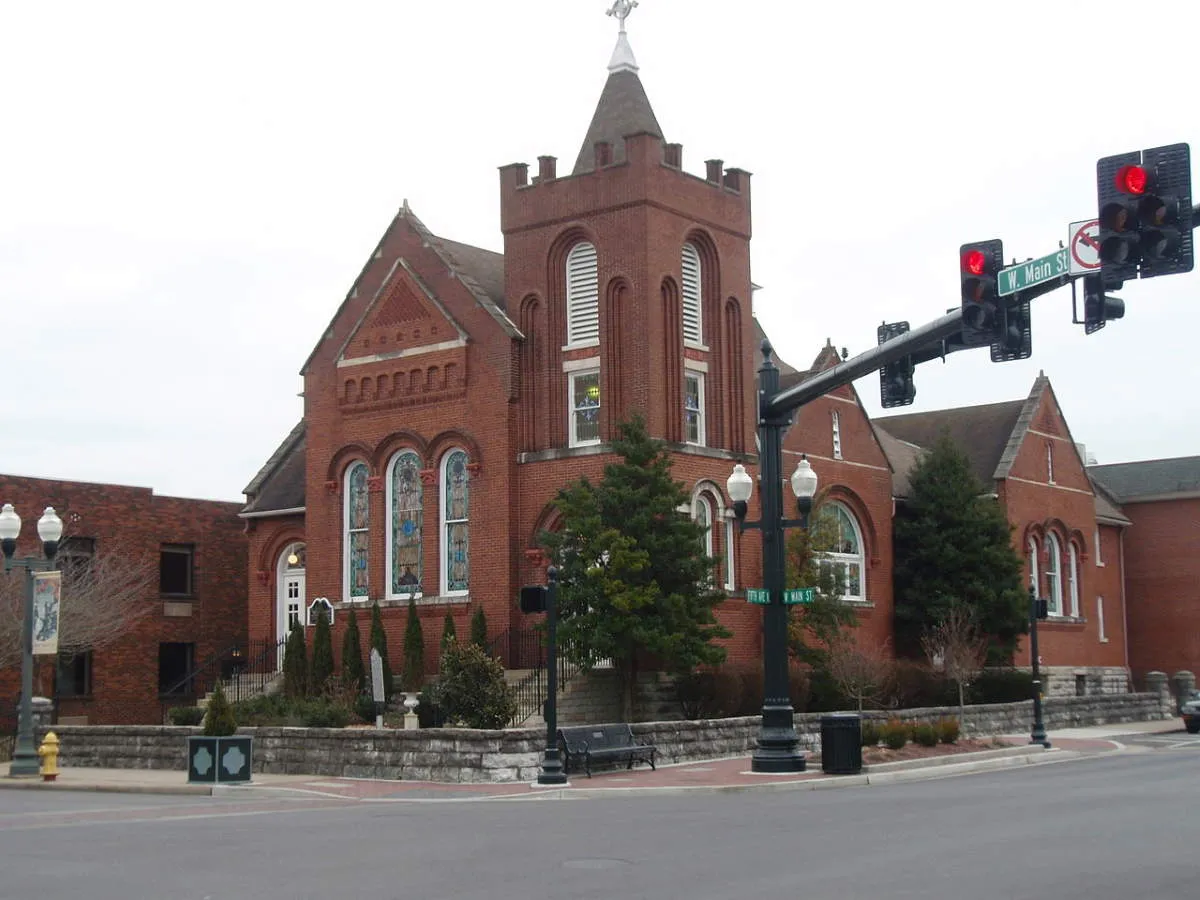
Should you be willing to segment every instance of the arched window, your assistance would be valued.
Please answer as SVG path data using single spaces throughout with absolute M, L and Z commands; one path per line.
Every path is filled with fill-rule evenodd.
M 725 573 L 724 586 L 727 591 L 736 590 L 736 578 L 734 548 L 735 527 L 734 519 L 730 513 L 725 516 L 724 541 L 724 557 Z
M 711 558 L 714 553 L 713 518 L 713 507 L 710 499 L 704 494 L 700 494 L 695 498 L 693 516 L 696 523 L 704 529 L 702 539 L 702 547 L 706 556 Z
M 1047 556 L 1047 560 L 1045 576 L 1049 615 L 1058 616 L 1063 615 L 1061 572 L 1061 550 L 1057 535 L 1051 532 L 1046 535 L 1045 542 L 1045 549 Z
M 1029 584 L 1037 596 L 1041 596 L 1038 573 L 1038 546 L 1035 538 L 1031 536 L 1028 541 L 1028 548 Z
M 848 508 L 837 502 L 828 502 L 822 505 L 817 516 L 815 542 L 821 554 L 819 564 L 823 576 L 833 575 L 840 583 L 843 599 L 862 601 L 866 599 L 864 579 L 864 557 L 861 531 L 855 518 Z
M 702 344 L 702 267 L 699 252 L 694 244 L 686 243 L 682 249 L 681 260 L 682 328 L 684 341 L 697 344 Z
M 387 569 L 390 574 L 390 594 L 394 597 L 421 596 L 423 581 L 423 489 L 420 477 L 421 458 L 414 450 L 403 450 L 394 456 L 389 465 L 387 479 L 387 500 L 389 531 Z
M 1069 614 L 1077 619 L 1080 615 L 1079 592 L 1079 571 L 1077 546 L 1071 542 L 1068 547 L 1068 579 L 1070 607 Z
M 344 521 L 344 596 L 353 601 L 366 601 L 369 596 L 369 514 L 368 469 L 366 462 L 356 461 L 347 468 L 343 483 Z
M 567 321 L 567 345 L 596 344 L 599 338 L 598 279 L 598 263 L 596 247 L 590 243 L 582 242 L 575 245 L 567 255 L 566 265 Z
M 443 595 L 462 595 L 469 590 L 469 515 L 470 509 L 468 455 L 463 449 L 454 449 L 443 455 L 440 480 L 442 501 L 441 513 L 443 544 L 441 555 L 441 590 Z

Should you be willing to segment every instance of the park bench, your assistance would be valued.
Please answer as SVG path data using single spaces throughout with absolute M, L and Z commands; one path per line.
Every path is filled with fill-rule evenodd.
M 627 769 L 631 769 L 635 761 L 646 763 L 655 770 L 656 746 L 639 743 L 628 723 L 613 724 L 566 727 L 558 729 L 558 740 L 564 755 L 564 771 L 569 772 L 573 759 L 577 764 L 581 757 L 588 777 L 592 776 L 591 763 L 610 760 L 627 761 Z

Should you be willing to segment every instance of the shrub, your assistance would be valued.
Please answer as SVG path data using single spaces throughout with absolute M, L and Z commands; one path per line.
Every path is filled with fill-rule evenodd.
M 226 698 L 220 682 L 218 682 L 208 703 L 204 724 L 204 735 L 209 736 L 226 736 L 235 734 L 238 726 L 233 709 Z
M 307 700 L 299 709 L 302 722 L 305 727 L 322 728 L 344 728 L 350 720 L 350 711 L 344 706 L 325 698 Z
M 309 677 L 308 694 L 313 695 L 322 695 L 327 689 L 334 671 L 334 663 L 331 628 L 325 608 L 320 608 L 317 613 Z
M 1032 673 L 1014 669 L 985 669 L 976 679 L 970 687 L 970 694 L 972 702 L 985 704 L 1018 702 L 1031 699 L 1033 695 Z
M 191 707 L 182 706 L 169 709 L 169 717 L 172 724 L 179 726 L 196 726 L 201 724 L 204 718 L 205 710 L 199 707 Z
M 488 640 L 487 618 L 482 606 L 478 606 L 472 617 L 470 624 L 470 643 L 482 649 L 486 649 Z
M 416 714 L 421 728 L 439 728 L 446 724 L 446 715 L 444 711 L 432 697 L 430 691 L 420 694 Z
M 682 674 L 675 679 L 675 693 L 685 719 L 690 720 L 713 718 L 717 712 L 716 693 L 716 673 L 709 671 L 700 671 Z
M 303 627 L 297 622 L 291 629 L 285 647 L 283 670 L 284 674 L 283 692 L 290 698 L 300 698 L 307 694 L 308 676 L 307 652 Z
M 938 729 L 931 723 L 927 722 L 923 722 L 915 725 L 913 729 L 913 739 L 915 743 L 925 747 L 932 747 L 937 745 L 939 738 L 939 734 Z
M 888 720 L 881 728 L 881 738 L 888 749 L 897 750 L 903 748 L 908 741 L 910 729 L 909 724 L 894 718 Z
M 444 710 L 447 722 L 460 723 L 470 728 L 489 729 L 503 729 L 517 712 L 517 704 L 504 678 L 504 670 L 499 661 L 487 655 L 484 649 L 474 644 L 461 646 L 453 641 L 444 655 L 441 676 L 431 691 L 431 700 Z
M 874 747 L 879 744 L 881 737 L 881 727 L 877 721 L 869 719 L 863 719 L 861 726 L 861 743 L 863 747 Z
M 940 720 L 937 725 L 938 735 L 941 742 L 945 744 L 956 744 L 960 734 L 960 724 L 958 719 L 953 717 L 948 717 Z
M 822 668 L 814 668 L 811 673 L 809 681 L 809 697 L 807 705 L 807 712 L 829 712 L 857 708 L 857 702 L 846 696 L 828 671 Z
M 370 644 L 372 649 L 378 650 L 381 657 L 385 703 L 391 699 L 393 692 L 393 676 L 388 653 L 387 636 L 383 626 L 381 611 L 377 600 L 372 605 L 371 617 Z
M 444 619 L 442 636 L 440 643 L 440 653 L 444 653 L 449 642 L 457 639 L 455 622 L 452 613 L 448 611 Z
M 794 710 L 798 712 L 806 712 L 811 704 L 811 682 L 808 674 L 801 669 L 792 667 L 789 671 L 789 698 Z
M 894 666 L 891 703 L 897 708 L 906 709 L 958 705 L 957 689 L 954 683 L 935 672 L 926 664 L 911 660 L 897 660 Z
M 277 725 L 301 725 L 299 717 L 293 717 L 293 708 L 295 704 L 303 701 L 289 698 L 283 693 L 263 695 L 235 703 L 234 709 L 237 720 L 248 726 Z
M 736 708 L 736 715 L 742 717 L 760 715 L 765 695 L 764 688 L 764 676 L 761 665 L 748 665 L 737 670 L 740 677 L 742 689 Z
M 423 631 L 414 598 L 410 596 L 404 642 L 404 657 L 401 684 L 402 690 L 406 692 L 418 692 L 424 681 L 424 646 Z
M 361 641 L 355 608 L 351 607 L 348 613 L 345 632 L 343 636 L 341 674 L 343 685 L 356 693 L 361 693 L 367 688 L 366 675 L 361 646 Z
M 376 712 L 374 700 L 370 694 L 360 693 L 355 701 L 354 709 L 357 716 L 364 722 L 368 724 L 374 724 L 376 717 Z
M 740 715 L 746 690 L 744 674 L 735 669 L 729 669 L 723 668 L 714 673 L 713 684 L 715 715 L 719 717 L 732 717 Z

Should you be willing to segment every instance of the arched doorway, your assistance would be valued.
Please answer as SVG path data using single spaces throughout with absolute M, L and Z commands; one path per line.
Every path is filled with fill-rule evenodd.
M 280 555 L 277 565 L 277 608 L 276 613 L 277 639 L 282 640 L 286 638 L 294 624 L 303 620 L 306 597 L 305 588 L 306 546 L 301 541 L 287 546 Z

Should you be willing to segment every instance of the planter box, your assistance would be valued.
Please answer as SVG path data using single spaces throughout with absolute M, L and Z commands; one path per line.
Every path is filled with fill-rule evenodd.
M 188 736 L 188 783 L 247 783 L 251 780 L 253 737 L 235 735 L 226 737 Z

